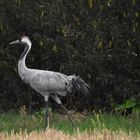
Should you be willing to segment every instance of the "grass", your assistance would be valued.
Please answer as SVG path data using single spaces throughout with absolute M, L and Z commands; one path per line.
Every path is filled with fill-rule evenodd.
M 102 137 L 107 133 L 114 137 L 117 135 L 122 135 L 125 137 L 123 138 L 136 136 L 138 139 L 138 135 L 140 138 L 140 122 L 139 117 L 130 116 L 126 118 L 123 117 L 118 115 L 114 115 L 97 113 L 92 113 L 84 115 L 79 113 L 73 113 L 71 114 L 77 127 L 78 127 L 78 131 L 79 133 L 83 133 L 83 137 L 88 135 L 89 136 L 91 132 L 94 132 L 95 134 L 100 133 Z M 44 129 L 44 110 L 42 110 L 42 111 L 34 113 L 33 115 L 27 115 L 26 112 L 22 111 L 19 113 L 12 112 L 1 114 L 0 115 L 0 133 L 3 135 L 7 134 L 7 137 L 16 133 L 23 136 L 28 134 L 30 135 L 31 134 L 36 135 L 37 132 L 41 135 L 45 135 L 43 131 Z M 66 116 L 67 115 L 62 114 L 60 115 L 56 113 L 53 113 L 53 115 L 50 119 L 50 128 L 48 132 L 52 134 L 52 133 L 56 133 L 58 135 L 62 135 L 62 131 L 64 135 L 70 137 L 69 134 L 75 134 L 75 132 L 71 124 Z M 78 134 L 72 138 L 79 139 L 77 138 L 79 134 Z M 1 140 L 1 136 L 0 139 Z
M 134 136 L 131 134 L 129 134 L 122 132 L 115 133 L 115 132 L 105 129 L 101 131 L 97 130 L 92 131 L 88 132 L 80 133 L 78 132 L 73 135 L 62 133 L 64 132 L 53 129 L 48 129 L 47 131 L 41 132 L 33 131 L 29 134 L 26 132 L 19 133 L 15 134 L 16 133 L 4 134 L 0 134 L 0 140 L 140 140 L 140 135 L 136 136 Z

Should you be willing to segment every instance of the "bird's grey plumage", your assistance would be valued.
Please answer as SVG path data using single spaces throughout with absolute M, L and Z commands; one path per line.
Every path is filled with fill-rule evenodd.
M 25 47 L 23 52 L 20 57 L 18 64 L 18 72 L 22 80 L 27 84 L 28 84 L 35 90 L 41 94 L 45 97 L 45 101 L 47 102 L 50 95 L 58 104 L 61 104 L 61 102 L 58 96 L 58 95 L 62 96 L 66 96 L 68 94 L 72 93 L 79 92 L 82 94 L 87 94 L 88 92 L 88 88 L 89 88 L 88 84 L 85 83 L 83 79 L 78 76 L 72 75 L 68 76 L 64 74 L 57 72 L 50 71 L 44 70 L 33 69 L 27 68 L 25 63 L 26 57 L 31 48 L 32 43 L 31 42 L 29 38 L 25 36 L 24 36 L 20 39 L 22 40 L 17 40 L 13 42 L 9 43 L 12 44 L 17 44 L 15 43 L 23 44 Z

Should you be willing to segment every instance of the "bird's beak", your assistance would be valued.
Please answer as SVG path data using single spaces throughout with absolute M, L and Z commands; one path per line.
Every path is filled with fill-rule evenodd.
M 16 44 L 21 43 L 19 42 L 21 41 L 17 40 L 15 41 L 14 41 L 8 44 L 11 44 L 9 45 Z

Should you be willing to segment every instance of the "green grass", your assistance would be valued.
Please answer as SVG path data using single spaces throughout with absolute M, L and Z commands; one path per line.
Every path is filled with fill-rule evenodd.
M 129 133 L 129 132 L 133 133 L 140 133 L 140 120 L 137 118 L 133 117 L 129 117 L 125 118 L 121 116 L 115 115 L 104 114 L 100 114 L 92 113 L 93 114 L 88 114 L 83 117 L 81 117 L 77 119 L 76 116 L 76 114 L 74 120 L 76 124 L 81 132 L 88 130 L 101 129 L 110 129 L 114 131 L 118 131 L 122 130 Z M 25 131 L 30 132 L 34 130 L 41 131 L 44 129 L 44 111 L 39 111 L 41 112 L 37 112 L 32 115 L 21 114 L 12 112 L 8 113 L 0 114 L 0 132 L 6 132 L 10 133 L 12 131 L 17 132 L 21 131 Z M 51 128 L 55 128 L 59 130 L 61 130 L 66 133 L 71 133 L 71 135 L 74 131 L 72 126 L 68 119 L 65 115 L 60 115 L 56 113 L 53 113 L 53 115 L 50 119 L 50 126 Z

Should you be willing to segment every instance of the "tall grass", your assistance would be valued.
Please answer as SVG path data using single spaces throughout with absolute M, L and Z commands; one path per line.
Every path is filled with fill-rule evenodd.
M 48 130 L 40 132 L 36 131 L 32 131 L 32 132 L 28 134 L 27 132 L 11 133 L 10 134 L 6 133 L 1 133 L 0 136 L 0 140 L 140 140 L 140 135 L 135 135 L 135 136 L 130 133 L 128 134 L 122 131 L 116 132 L 106 129 L 104 129 L 101 131 L 94 129 L 94 131 L 90 131 L 82 133 L 78 132 L 78 131 L 72 135 L 63 133 L 64 132 L 53 129 L 48 129 Z
M 73 113 L 71 114 L 77 126 L 77 131 L 74 130 L 66 115 L 62 114 L 60 115 L 56 113 L 55 112 L 51 118 L 50 116 L 50 127 L 47 131 L 43 132 L 44 128 L 44 110 L 42 110 L 42 111 L 34 113 L 33 115 L 27 115 L 27 113 L 23 111 L 23 112 L 18 113 L 12 112 L 8 113 L 0 114 L 0 140 L 10 139 L 11 140 L 15 140 L 20 138 L 20 140 L 24 139 L 26 140 L 26 138 L 30 140 L 34 137 L 39 140 L 47 139 L 47 140 L 51 139 L 52 140 L 56 137 L 61 140 L 66 139 L 66 140 L 73 139 L 84 140 L 88 139 L 89 140 L 98 139 L 113 140 L 130 139 L 134 140 L 140 138 L 140 122 L 139 117 L 135 118 L 134 115 L 126 118 L 122 117 L 123 116 L 105 114 L 97 113 L 88 114 L 84 115 L 79 113 Z

